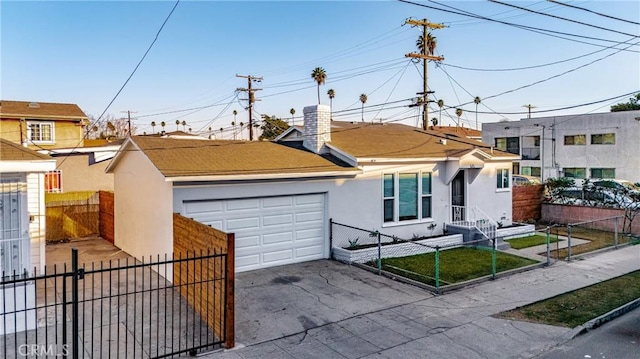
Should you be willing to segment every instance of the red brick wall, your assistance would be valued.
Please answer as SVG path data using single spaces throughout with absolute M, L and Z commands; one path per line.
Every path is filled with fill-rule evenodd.
M 512 191 L 512 220 L 515 222 L 525 222 L 532 219 L 538 221 L 541 217 L 541 206 L 543 195 L 544 185 L 522 185 L 518 186 L 513 186 Z
M 234 335 L 233 331 L 234 321 L 234 314 L 233 285 L 235 270 L 234 265 L 234 236 L 180 215 L 174 212 L 173 219 L 173 234 L 174 258 L 181 259 L 217 253 L 227 253 L 227 261 L 219 257 L 201 260 L 183 261 L 174 264 L 174 285 L 192 283 L 186 286 L 180 286 L 180 292 L 187 299 L 189 303 L 202 317 L 207 319 L 209 325 L 218 337 L 225 337 L 227 347 L 233 347 Z M 227 312 L 225 324 L 223 311 Z M 201 293 L 209 293 L 203 297 Z
M 595 220 L 609 218 L 617 216 L 624 216 L 625 212 L 621 209 L 606 208 L 556 204 L 544 203 L 542 206 L 542 220 L 549 223 L 568 224 Z M 593 228 L 613 231 L 616 223 L 612 220 L 602 221 L 593 224 Z M 631 233 L 636 234 L 640 234 L 640 214 L 638 214 L 632 223 Z M 619 223 L 619 229 L 622 230 L 622 218 Z
M 100 236 L 104 239 L 114 244 L 114 193 L 105 191 L 99 191 L 99 228 Z

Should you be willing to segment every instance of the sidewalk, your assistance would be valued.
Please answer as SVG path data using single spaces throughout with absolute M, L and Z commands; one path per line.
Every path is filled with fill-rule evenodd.
M 240 342 L 235 349 L 205 354 L 205 358 L 247 359 L 252 358 L 472 358 L 528 358 L 537 356 L 552 347 L 569 339 L 573 334 L 573 329 L 493 318 L 491 315 L 544 299 L 640 269 L 640 246 L 630 246 L 567 263 L 557 262 L 549 267 L 530 271 L 488 282 L 440 296 L 418 296 L 415 301 L 403 304 L 395 304 L 391 300 L 386 307 L 347 318 L 311 327 L 295 334 L 242 347 Z M 336 297 L 333 306 L 339 308 L 344 304 Z M 390 280 L 377 276 L 380 281 Z M 346 303 L 351 306 L 357 303 Z

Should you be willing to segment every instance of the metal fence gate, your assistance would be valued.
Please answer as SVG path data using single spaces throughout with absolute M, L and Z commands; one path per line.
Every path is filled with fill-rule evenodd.
M 5 274 L 0 280 L 0 357 L 11 358 L 30 356 L 89 358 L 156 358 L 195 354 L 233 344 L 233 317 L 227 317 L 229 304 L 233 305 L 233 274 L 228 276 L 229 262 L 227 253 L 204 253 L 168 258 L 157 257 L 147 262 L 130 259 L 78 266 L 78 250 L 73 248 L 71 266 L 47 268 L 43 274 L 31 276 L 19 273 Z

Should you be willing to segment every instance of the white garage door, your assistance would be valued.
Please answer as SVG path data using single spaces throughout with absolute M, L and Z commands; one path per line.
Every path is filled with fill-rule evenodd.
M 299 195 L 225 200 L 184 202 L 184 215 L 195 220 L 226 232 L 235 233 L 236 249 L 236 258 L 235 263 L 237 272 L 318 259 L 327 258 L 328 246 L 325 236 L 326 218 L 325 213 L 324 194 Z

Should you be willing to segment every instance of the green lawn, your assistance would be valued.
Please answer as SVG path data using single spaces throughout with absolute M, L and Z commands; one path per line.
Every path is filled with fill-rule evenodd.
M 501 318 L 520 320 L 573 328 L 636 299 L 640 298 L 640 270 L 629 274 L 618 277 L 545 300 L 496 315 Z
M 510 244 L 511 248 L 520 249 L 546 244 L 547 240 L 546 235 L 535 234 L 525 237 L 512 239 L 505 241 Z M 554 243 L 558 240 L 556 235 L 550 235 L 550 243 Z
M 491 250 L 486 248 L 463 247 L 440 251 L 440 285 L 452 284 L 492 274 L 491 255 Z M 430 285 L 435 285 L 435 252 L 397 258 L 382 259 L 382 269 Z M 537 263 L 536 261 L 500 252 L 496 252 L 496 263 L 497 273 Z M 376 266 L 375 260 L 371 265 Z

